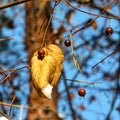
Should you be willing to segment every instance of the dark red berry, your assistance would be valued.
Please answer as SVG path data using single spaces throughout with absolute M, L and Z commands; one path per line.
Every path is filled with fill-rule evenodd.
M 84 97 L 86 93 L 86 90 L 84 88 L 80 88 L 78 91 L 78 95 L 82 97 Z
M 113 33 L 113 29 L 111 27 L 107 27 L 105 32 L 106 32 L 107 35 L 111 35 Z
M 38 57 L 39 59 L 43 59 L 45 55 L 45 51 L 43 49 L 39 49 L 38 52 Z
M 64 43 L 66 47 L 67 45 L 67 47 L 71 45 L 71 41 L 70 40 L 66 40 Z

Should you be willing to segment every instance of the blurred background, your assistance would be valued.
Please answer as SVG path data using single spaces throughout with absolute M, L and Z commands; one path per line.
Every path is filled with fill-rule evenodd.
M 55 44 L 60 46 L 65 56 L 64 60 L 62 73 L 57 87 L 56 99 L 57 107 L 56 113 L 57 113 L 60 119 L 67 120 L 119 120 L 120 116 L 120 69 L 119 67 L 120 57 L 120 0 L 105 0 L 101 1 L 91 0 L 62 0 L 56 1 L 52 0 L 50 1 L 44 0 L 40 2 L 39 0 L 34 1 L 30 1 L 26 0 L 23 4 L 18 4 L 20 0 L 0 0 L 0 116 L 4 116 L 4 113 L 7 118 L 15 120 L 26 120 L 26 118 L 29 114 L 28 110 L 30 106 L 29 103 L 31 91 L 30 88 L 30 73 L 29 68 L 30 64 L 30 60 L 32 53 L 39 47 L 34 47 L 40 39 L 39 38 L 40 34 L 34 35 L 39 28 L 44 34 L 45 29 L 43 24 L 47 24 L 49 20 L 51 23 L 49 26 L 48 35 L 46 42 L 47 43 L 51 41 Z M 79 67 L 81 68 L 81 73 L 77 68 L 74 63 L 71 46 L 65 46 L 65 41 L 70 39 L 70 33 L 72 36 L 72 46 L 74 50 L 74 55 Z M 83 88 L 86 92 L 85 96 L 81 97 L 78 93 L 80 88 Z M 2 5 L 6 5 L 9 3 L 17 3 L 7 8 L 3 8 Z M 113 33 L 107 34 L 106 31 L 108 27 L 112 28 Z M 36 31 L 34 24 L 35 20 L 38 20 L 38 25 L 37 23 L 38 28 Z M 30 9 L 29 4 L 31 2 L 33 6 Z M 34 13 L 34 17 L 29 16 Z M 40 20 L 42 20 L 42 24 L 39 24 Z M 48 17 L 40 17 L 43 15 Z M 46 4 L 43 10 L 42 7 Z M 52 20 L 50 21 L 50 19 L 52 15 Z M 52 32 L 54 35 L 50 36 Z M 24 3 L 27 2 L 28 6 Z M 35 120 L 41 120 L 40 118 Z

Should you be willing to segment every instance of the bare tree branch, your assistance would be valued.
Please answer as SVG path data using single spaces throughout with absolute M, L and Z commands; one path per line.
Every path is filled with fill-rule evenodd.
M 95 6 L 94 7 L 100 10 L 103 11 L 108 14 L 112 16 L 111 17 L 109 16 L 101 15 L 104 13 L 102 12 L 102 14 L 98 15 L 100 14 L 96 14 L 89 12 L 87 12 L 83 10 L 78 9 L 78 8 L 71 4 L 68 0 L 64 0 L 64 2 L 70 6 L 74 9 L 75 9 L 80 12 L 94 16 L 99 17 L 103 17 L 109 19 L 113 19 L 114 18 L 120 20 L 120 17 L 113 14 L 108 11 L 107 12 L 107 8 L 106 10 L 107 6 L 104 8 L 102 8 Z M 110 2 L 113 3 L 115 1 Z M 110 6 L 111 6 L 111 5 L 110 4 Z
M 66 80 L 65 80 L 64 81 L 64 82 L 66 89 L 67 95 L 70 108 L 73 119 L 74 120 L 76 120 L 75 111 L 73 108 L 70 96 L 70 94 L 67 84 Z M 64 79 L 67 78 L 66 77 L 64 73 L 64 69 L 63 71 L 63 75 Z
M 7 37 L 5 38 L 0 38 L 0 42 L 2 41 L 11 40 L 15 38 Z
M 94 69 L 97 65 L 101 63 L 106 59 L 117 52 L 118 51 L 120 51 L 120 47 L 118 47 L 118 48 L 108 55 L 97 63 L 91 68 Z
M 4 5 L 2 5 L 0 6 L 0 10 L 3 9 L 14 6 L 20 4 L 25 3 L 23 2 L 31 1 L 29 0 L 19 0 L 17 1 L 11 2 Z

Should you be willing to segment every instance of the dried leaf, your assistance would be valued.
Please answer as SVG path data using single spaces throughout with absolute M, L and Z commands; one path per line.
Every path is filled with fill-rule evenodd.
M 98 27 L 97 22 L 95 21 L 93 21 L 91 25 L 91 26 L 95 31 Z M 89 19 L 88 22 L 89 23 L 93 20 L 91 19 Z
M 14 23 L 12 19 L 10 19 L 6 22 L 6 26 L 10 29 L 14 29 L 15 27 Z
M 89 103 L 91 103 L 96 100 L 96 97 L 93 95 L 92 95 L 89 100 Z
M 70 93 L 70 96 L 71 100 L 75 98 L 75 93 L 71 92 L 73 93 Z
M 119 113 L 120 111 L 120 104 L 119 104 L 116 109 Z
M 51 44 L 43 48 L 44 52 L 45 50 L 45 55 L 43 59 L 39 59 L 38 54 L 38 50 L 35 52 L 31 60 L 31 68 L 32 80 L 33 84 L 37 91 L 40 96 L 44 96 L 43 95 L 41 91 L 41 89 L 44 89 L 46 92 L 45 87 L 47 90 L 47 86 L 51 86 L 50 85 L 54 87 L 58 82 L 61 72 L 62 68 L 62 64 L 64 57 L 61 49 L 55 45 L 53 44 Z M 50 95 L 49 96 L 47 92 L 46 95 L 47 93 L 46 97 L 50 98 Z M 51 95 L 51 92 L 49 92 L 50 93 Z M 44 94 L 45 96 L 45 93 Z
M 70 22 L 72 18 L 72 17 L 74 14 L 74 10 L 69 10 L 66 15 L 66 18 L 68 22 Z
M 81 110 L 85 110 L 87 108 L 83 105 L 78 106 L 76 107 Z
M 118 79 L 120 74 L 120 70 L 118 69 L 117 69 L 114 74 L 114 79 Z

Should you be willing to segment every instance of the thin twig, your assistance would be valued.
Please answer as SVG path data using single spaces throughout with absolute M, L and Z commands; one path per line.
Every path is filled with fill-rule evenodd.
M 0 84 L 4 83 L 6 80 L 12 76 L 12 74 L 15 74 L 13 73 L 24 68 L 26 68 L 30 69 L 30 67 L 28 66 L 24 66 L 19 68 L 14 68 L 8 71 L 11 71 L 11 73 L 7 75 L 6 73 L 6 77 L 0 81 Z M 5 73 L 7 71 L 2 70 L 4 71 L 0 72 L 1 73 Z M 1 67 L 1 66 L 0 65 L 0 67 Z
M 15 1 L 2 5 L 0 5 L 0 10 L 3 9 L 11 7 L 16 5 L 21 4 L 25 2 L 32 1 L 30 0 L 17 0 L 19 1 Z
M 51 110 L 55 112 L 56 112 L 54 109 L 46 108 L 39 106 L 32 107 L 28 106 L 21 105 L 11 104 L 10 104 L 3 102 L 0 101 L 0 105 L 2 105 L 10 107 L 20 108 L 21 110 L 21 108 L 24 109 L 32 109 L 30 110 L 34 109 L 38 109 Z
M 72 55 L 75 67 L 81 72 L 81 69 L 79 64 L 74 54 L 74 51 L 72 39 L 72 33 L 70 33 L 70 38 L 72 51 Z M 72 32 L 72 31 L 71 30 L 71 32 Z
M 18 108 L 31 109 L 35 109 L 39 107 L 31 107 L 20 105 L 11 104 L 5 103 L 0 101 L 0 105 L 4 105 L 5 106 Z
M 0 84 L 4 83 L 4 82 L 12 76 L 12 74 L 14 71 L 13 72 L 5 77 L 5 78 L 0 81 Z
M 96 14 L 82 10 L 79 9 L 75 6 L 71 4 L 68 0 L 64 0 L 64 2 L 73 8 L 80 12 L 90 15 L 100 17 L 98 16 L 100 15 Z M 101 15 L 99 16 L 104 18 L 111 19 L 115 19 L 113 18 L 120 20 L 120 17 L 118 16 L 112 15 L 113 17 Z M 112 0 L 112 2 L 113 2 L 113 1 Z M 101 7 L 101 9 L 102 9 L 102 8 Z M 104 9 L 104 8 L 103 7 L 103 9 Z M 107 11 L 107 13 L 108 13 L 108 12 Z
M 108 9 L 109 9 L 112 4 L 113 4 L 114 0 L 112 0 L 111 3 L 110 3 L 107 5 L 106 6 L 99 15 L 94 18 L 94 19 L 89 22 L 88 23 L 88 24 L 77 30 L 73 33 L 71 34 L 73 35 L 82 30 L 89 26 L 93 23 L 94 23 L 94 21 L 98 18 Z
M 16 95 L 14 95 L 13 99 L 12 97 L 11 105 L 12 105 L 16 98 Z M 9 114 L 9 116 L 12 111 L 12 107 L 10 107 Z
M 93 70 L 97 65 L 101 63 L 106 59 L 114 54 L 118 51 L 120 51 L 120 47 L 119 47 L 111 53 L 109 54 L 104 58 L 97 63 L 93 66 L 92 67 Z
M 13 120 L 11 118 L 0 110 L 0 114 L 7 118 L 9 120 Z
M 101 82 L 93 82 L 82 80 L 75 80 L 67 78 L 61 78 L 61 79 L 70 81 L 75 82 L 81 83 L 94 84 L 101 84 Z
M 7 37 L 5 38 L 0 38 L 0 42 L 2 41 L 11 40 L 15 38 Z
M 47 33 L 48 29 L 49 26 L 53 17 L 53 12 L 55 8 L 58 4 L 56 0 L 53 8 L 54 9 L 52 9 L 50 18 L 48 22 L 44 33 L 42 42 L 41 47 L 43 47 L 45 43 Z
M 51 15 L 46 28 L 43 36 L 43 40 L 41 46 L 42 48 L 44 46 L 45 42 L 48 29 L 49 26 L 52 19 L 53 15 Z
M 76 111 L 73 107 L 72 101 L 71 100 L 69 88 L 67 84 L 67 82 L 68 81 L 64 80 L 64 82 L 66 90 L 65 92 L 67 93 L 68 103 L 70 110 L 73 120 L 76 120 Z M 64 73 L 64 68 L 63 71 L 63 79 L 67 79 L 66 78 L 66 75 Z

